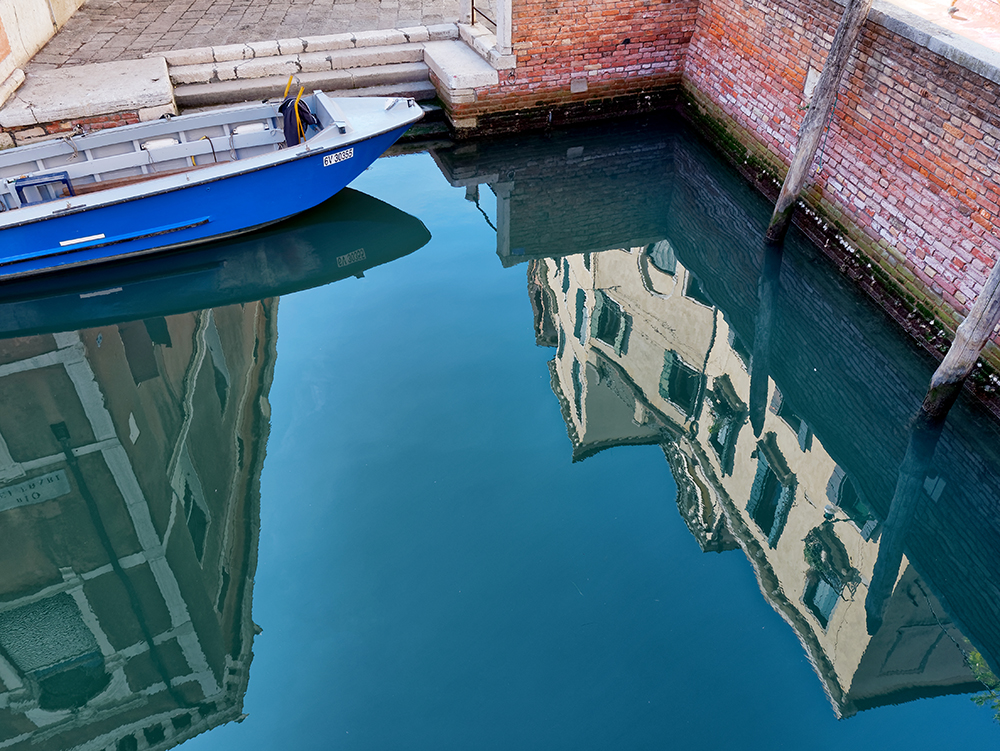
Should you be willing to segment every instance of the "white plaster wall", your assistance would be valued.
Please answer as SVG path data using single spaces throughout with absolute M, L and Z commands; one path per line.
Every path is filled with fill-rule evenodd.
M 11 50 L 10 54 L 0 61 L 0 84 L 7 80 L 14 70 L 23 66 L 37 53 L 82 4 L 84 0 L 0 0 L 0 16 Z

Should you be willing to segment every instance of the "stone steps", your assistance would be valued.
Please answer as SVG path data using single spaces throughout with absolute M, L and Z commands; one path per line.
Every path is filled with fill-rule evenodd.
M 424 61 L 424 43 L 458 40 L 458 27 L 452 23 L 439 26 L 363 32 L 175 51 L 164 54 L 178 107 L 183 110 L 280 97 L 288 83 L 289 76 L 293 76 L 292 92 L 303 86 L 309 92 L 317 89 L 335 95 L 409 96 L 421 101 L 433 99 L 436 93 L 430 81 L 428 65 Z
M 308 92 L 320 90 L 336 96 L 406 96 L 420 101 L 434 98 L 437 94 L 429 78 L 429 70 L 426 64 L 420 62 L 364 67 L 326 72 L 303 73 L 294 75 L 292 91 L 296 93 L 301 85 Z M 218 106 L 246 101 L 256 101 L 281 97 L 288 83 L 288 75 L 178 85 L 173 89 L 177 106 L 182 110 L 198 107 Z

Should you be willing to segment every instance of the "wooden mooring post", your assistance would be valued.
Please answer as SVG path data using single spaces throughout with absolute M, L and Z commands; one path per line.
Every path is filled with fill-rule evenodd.
M 775 206 L 770 223 L 765 235 L 766 243 L 777 244 L 782 243 L 791 221 L 795 206 L 807 178 L 837 96 L 842 78 L 872 4 L 872 0 L 848 0 L 810 104 L 799 130 L 797 147 Z
M 993 332 L 1000 318 L 1000 261 L 996 261 L 984 286 L 965 319 L 957 328 L 955 338 L 945 357 L 935 371 L 923 403 L 923 410 L 933 415 L 945 415 L 957 397 L 965 381 L 975 366 L 979 356 Z
M 836 101 L 841 82 L 872 4 L 872 0 L 848 0 L 807 112 L 799 129 L 797 146 L 765 234 L 765 245 L 776 246 L 782 245 L 793 216 L 796 204 L 803 189 Z M 975 365 L 981 352 L 1000 319 L 1000 260 L 997 261 L 967 317 L 957 329 L 956 337 L 946 356 L 935 372 L 923 404 L 923 411 L 932 416 L 943 416 L 947 413 Z

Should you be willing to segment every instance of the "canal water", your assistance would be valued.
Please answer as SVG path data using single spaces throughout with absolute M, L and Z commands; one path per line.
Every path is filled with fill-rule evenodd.
M 455 146 L 442 144 L 380 160 L 334 201 L 273 230 L 167 258 L 8 287 L 0 312 L 0 748 L 65 749 L 471 749 L 921 749 L 989 747 L 1000 742 L 991 666 L 1000 669 L 1000 461 L 997 425 L 965 400 L 899 474 L 933 365 L 793 230 L 782 257 L 765 256 L 761 243 L 770 208 L 680 124 L 653 120 Z

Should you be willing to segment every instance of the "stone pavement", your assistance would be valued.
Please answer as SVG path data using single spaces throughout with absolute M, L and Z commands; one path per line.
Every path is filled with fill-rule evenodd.
M 991 50 L 1000 51 L 1000 5 L 994 0 L 892 0 L 892 4 L 897 6 L 956 34 L 978 43 Z
M 459 16 L 459 0 L 88 0 L 27 66 L 28 72 L 61 67 L 139 58 L 147 53 L 328 34 L 456 23 Z M 994 0 L 893 0 L 893 4 L 996 51 L 1000 49 L 1000 8 Z
M 147 53 L 328 34 L 433 25 L 458 22 L 460 0 L 88 0 L 27 66 L 26 72 L 31 73 L 62 67 L 140 58 Z

